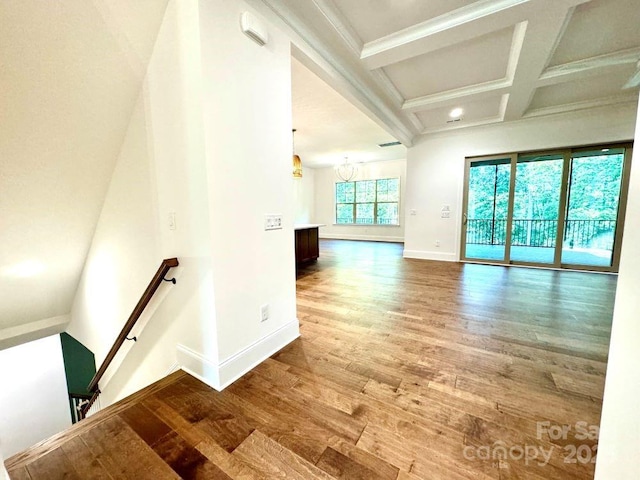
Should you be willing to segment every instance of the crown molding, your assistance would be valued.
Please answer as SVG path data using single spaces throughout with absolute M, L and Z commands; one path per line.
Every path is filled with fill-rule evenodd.
M 404 60 L 422 54 L 496 31 L 526 20 L 527 15 L 524 10 L 516 8 L 533 0 L 482 0 L 463 7 L 364 44 L 362 51 L 361 58 L 370 69 L 377 68 Z M 440 34 L 449 34 L 447 38 L 439 38 Z
M 364 43 L 348 21 L 346 19 L 332 0 L 312 0 L 317 9 L 324 15 L 327 20 L 333 27 L 343 40 L 349 49 L 358 57 L 360 56 Z
M 584 101 L 548 107 L 543 107 L 530 110 L 523 115 L 522 119 L 551 115 L 595 108 L 615 105 L 629 103 L 638 103 L 638 94 L 636 91 L 635 93 L 616 95 L 593 100 Z
M 539 78 L 538 82 L 538 86 L 545 86 L 574 80 L 601 73 L 602 70 L 623 65 L 636 64 L 640 58 L 640 48 L 631 48 L 607 54 L 601 55 L 546 68 Z
M 413 112 L 433 109 L 460 103 L 461 100 L 466 102 L 480 100 L 489 97 L 496 96 L 507 93 L 512 84 L 510 79 L 503 78 L 503 79 L 496 80 L 474 85 L 450 90 L 407 100 L 401 108 L 405 111 Z

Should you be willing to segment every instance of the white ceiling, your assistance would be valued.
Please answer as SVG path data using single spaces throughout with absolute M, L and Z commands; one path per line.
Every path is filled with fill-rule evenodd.
M 636 0 L 267 0 L 261 1 L 290 28 L 299 39 L 293 53 L 309 66 L 316 51 L 317 69 L 329 71 L 328 77 L 333 87 L 350 98 L 356 98 L 360 109 L 371 118 L 375 117 L 393 137 L 410 146 L 418 136 L 486 124 L 512 121 L 534 116 L 549 115 L 637 101 L 640 78 L 640 5 Z M 323 90 L 316 103 L 309 87 L 305 93 L 305 106 L 316 105 L 316 114 L 322 107 Z M 456 106 L 465 110 L 459 121 L 452 121 L 448 114 Z M 321 143 L 330 149 L 332 138 L 324 135 Z M 328 124 L 333 121 L 328 110 L 322 120 Z M 344 148 L 347 129 L 340 132 Z M 294 105 L 294 112 L 303 113 L 300 105 Z M 299 84 L 294 81 L 294 102 Z M 314 156 L 322 157 L 322 150 L 314 150 Z
M 331 166 L 343 161 L 345 156 L 355 163 L 374 161 L 402 159 L 406 157 L 406 149 L 403 145 L 381 148 L 378 144 L 396 141 L 393 137 L 298 61 L 292 58 L 292 81 L 293 125 L 296 130 L 294 141 L 296 153 L 301 157 L 304 168 L 315 168 Z
M 67 0 L 60 2 L 33 0 L 1 0 L 0 5 L 0 191 L 0 330 L 68 314 L 109 182 L 155 41 L 167 0 Z

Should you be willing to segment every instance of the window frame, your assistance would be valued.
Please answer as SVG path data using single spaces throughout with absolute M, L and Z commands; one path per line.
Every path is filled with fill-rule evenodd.
M 344 182 L 338 181 L 334 183 L 334 225 L 345 226 L 387 226 L 396 227 L 400 226 L 401 178 L 398 176 L 396 177 L 375 178 L 369 179 L 355 180 L 348 182 Z M 398 180 L 398 198 L 396 201 L 378 200 L 378 181 Z M 378 208 L 379 204 L 397 204 L 397 223 L 378 223 Z M 357 202 L 357 184 L 361 182 L 374 182 L 375 199 L 373 201 Z M 373 204 L 373 223 L 358 223 L 357 210 L 358 205 L 364 205 L 367 204 Z M 339 202 L 337 197 L 339 184 L 353 184 L 353 202 Z M 339 223 L 338 208 L 342 205 L 351 205 L 353 222 L 349 223 Z

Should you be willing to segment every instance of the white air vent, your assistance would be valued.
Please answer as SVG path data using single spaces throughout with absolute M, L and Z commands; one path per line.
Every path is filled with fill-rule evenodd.
M 379 144 L 377 145 L 381 148 L 401 145 L 401 142 L 397 141 L 393 141 L 395 142 L 391 142 Z
M 244 12 L 241 16 L 241 26 L 243 33 L 253 40 L 261 46 L 265 45 L 268 41 L 268 32 L 264 24 L 259 19 L 249 12 Z

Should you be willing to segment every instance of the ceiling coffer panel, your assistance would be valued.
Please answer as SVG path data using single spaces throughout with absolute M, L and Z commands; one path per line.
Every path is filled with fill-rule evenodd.
M 409 59 L 383 68 L 386 73 L 405 99 L 409 99 L 437 93 L 449 90 L 501 79 L 506 76 L 513 35 L 514 26 L 485 35 L 481 37 Z
M 530 110 L 574 103 L 604 98 L 612 97 L 630 93 L 622 88 L 635 68 L 628 66 L 628 75 L 604 75 L 588 78 L 578 81 L 559 84 L 544 87 L 537 89 L 530 106 Z
M 369 42 L 422 22 L 426 21 L 465 6 L 475 3 L 476 0 L 341 0 L 332 1 L 352 26 L 363 42 Z
M 640 2 L 636 0 L 593 0 L 576 7 L 549 65 L 554 66 L 640 46 Z

